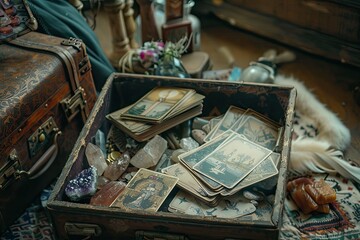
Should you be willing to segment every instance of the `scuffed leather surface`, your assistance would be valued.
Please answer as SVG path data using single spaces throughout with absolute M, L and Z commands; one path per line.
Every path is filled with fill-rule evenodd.
M 1 86 L 0 91 L 0 143 L 32 114 L 34 110 L 39 108 L 43 104 L 64 84 L 65 74 L 61 61 L 55 57 L 45 53 L 34 52 L 4 44 L 0 46 L 0 82 Z
M 79 113 L 70 123 L 66 118 L 63 110 L 59 102 L 73 93 L 69 81 L 69 77 L 64 62 L 56 55 L 48 51 L 32 50 L 9 44 L 0 44 L 0 51 L 0 168 L 10 161 L 8 157 L 12 150 L 16 150 L 19 163 L 19 170 L 28 171 L 41 157 L 52 143 L 42 148 L 31 158 L 29 154 L 28 140 L 32 134 L 37 132 L 42 124 L 52 116 L 57 126 L 62 133 L 59 137 L 57 143 L 60 150 L 53 164 L 38 178 L 29 180 L 25 174 L 19 179 L 10 176 L 7 187 L 0 189 L 0 233 L 12 223 L 23 211 L 37 194 L 53 180 L 61 171 L 83 126 L 83 121 Z M 83 57 L 83 53 L 70 46 L 59 45 L 63 39 L 34 32 L 31 32 L 19 38 L 33 43 L 57 46 L 59 48 L 65 48 L 74 58 L 75 65 L 78 66 Z M 90 70 L 79 77 L 80 85 L 85 89 L 87 104 L 91 111 L 96 99 L 96 94 L 92 76 Z

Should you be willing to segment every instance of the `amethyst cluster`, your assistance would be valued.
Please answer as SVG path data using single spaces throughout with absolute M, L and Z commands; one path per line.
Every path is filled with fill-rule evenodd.
M 92 166 L 86 169 L 85 169 L 78 174 L 74 179 L 70 180 L 65 189 L 65 194 L 69 197 L 71 201 L 75 201 L 76 202 L 88 197 L 89 197 L 95 194 L 97 185 L 97 169 Z

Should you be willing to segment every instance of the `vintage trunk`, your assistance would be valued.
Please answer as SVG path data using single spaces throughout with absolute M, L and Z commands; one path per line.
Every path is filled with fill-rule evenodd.
M 60 173 L 87 118 L 96 100 L 96 93 L 91 72 L 91 66 L 83 43 L 76 39 L 63 39 L 34 32 L 30 32 L 7 43 L 1 43 L 0 48 L 0 151 L 0 229 L 1 233 L 15 220 L 44 188 L 50 184 Z
M 93 239 L 221 239 L 277 239 L 282 220 L 282 215 L 285 193 L 284 189 L 286 180 L 288 160 L 291 141 L 291 132 L 296 92 L 294 88 L 271 85 L 265 85 L 192 79 L 184 79 L 114 73 L 109 78 L 103 89 L 85 126 L 57 182 L 48 202 L 48 208 L 58 239 L 72 239 L 89 237 Z M 142 211 L 122 210 L 118 208 L 94 206 L 86 203 L 76 203 L 68 201 L 64 191 L 67 183 L 88 166 L 84 153 L 87 143 L 91 141 L 99 128 L 107 133 L 111 124 L 104 116 L 109 113 L 134 102 L 154 87 L 159 85 L 192 88 L 206 96 L 204 103 L 203 116 L 217 115 L 225 112 L 230 105 L 253 109 L 282 124 L 285 128 L 282 138 L 281 150 L 281 164 L 277 181 L 277 186 L 273 193 L 274 201 L 271 210 L 253 217 L 236 218 L 231 220 L 218 218 L 190 216 L 161 211 L 154 213 L 149 213 Z

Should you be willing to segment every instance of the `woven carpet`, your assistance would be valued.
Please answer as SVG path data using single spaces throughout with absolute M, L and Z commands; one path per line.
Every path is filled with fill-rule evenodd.
M 301 213 L 289 197 L 286 198 L 284 208 L 282 230 L 280 236 L 280 240 L 297 239 L 322 240 L 327 239 L 335 240 L 360 239 L 360 184 L 346 179 L 338 175 L 324 174 L 314 174 L 308 176 L 316 179 L 322 178 L 336 190 L 337 196 L 337 200 L 331 206 L 331 212 L 328 214 L 315 214 L 305 215 Z M 5 233 L 1 237 L 2 240 L 13 239 L 17 239 L 21 240 L 26 239 L 54 239 L 54 233 L 45 210 L 46 203 L 54 184 L 52 184 L 42 192 L 35 202 L 28 207 L 21 217 L 11 225 Z M 313 119 L 305 117 L 298 111 L 295 111 L 294 128 L 294 133 L 298 136 L 305 136 L 308 138 L 315 138 L 319 134 L 319 128 Z
M 53 228 L 52 228 L 46 210 L 46 204 L 49 197 L 53 188 L 54 184 L 52 184 L 45 189 L 41 193 L 36 199 L 24 212 L 4 233 L 1 237 L 2 240 L 8 240 L 12 239 L 21 240 L 31 240 L 35 239 L 44 240 L 50 240 L 55 239 L 54 234 Z

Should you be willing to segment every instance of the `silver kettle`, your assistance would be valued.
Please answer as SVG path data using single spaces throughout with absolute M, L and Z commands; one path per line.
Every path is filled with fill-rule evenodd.
M 281 63 L 288 62 L 295 60 L 295 54 L 289 51 L 285 51 L 278 55 L 274 49 L 270 49 L 263 54 L 264 55 L 254 62 L 250 62 L 249 66 L 243 70 L 240 77 L 240 81 L 248 82 L 267 83 L 273 83 L 274 81 L 277 70 L 277 64 Z

